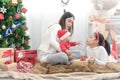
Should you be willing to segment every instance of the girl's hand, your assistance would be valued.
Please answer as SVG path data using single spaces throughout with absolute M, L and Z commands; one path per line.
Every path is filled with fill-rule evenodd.
M 95 60 L 95 59 L 96 58 L 92 57 L 87 61 L 91 64 L 94 64 Z

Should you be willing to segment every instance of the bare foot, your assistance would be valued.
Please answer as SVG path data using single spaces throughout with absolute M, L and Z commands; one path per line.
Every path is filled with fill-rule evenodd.
M 105 40 L 107 40 L 108 34 L 109 36 L 109 32 L 110 31 L 106 30 L 103 35 Z
M 110 32 L 112 39 L 112 40 L 116 41 L 116 34 L 112 29 Z

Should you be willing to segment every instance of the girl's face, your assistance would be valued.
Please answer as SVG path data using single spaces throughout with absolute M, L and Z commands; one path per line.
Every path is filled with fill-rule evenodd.
M 66 18 L 65 23 L 65 25 L 67 29 L 73 25 L 74 18 L 72 17 L 68 18 Z
M 95 34 L 93 34 L 88 38 L 87 42 L 86 42 L 88 46 L 92 46 L 91 47 L 96 45 L 97 43 L 98 45 L 98 40 L 96 39 Z

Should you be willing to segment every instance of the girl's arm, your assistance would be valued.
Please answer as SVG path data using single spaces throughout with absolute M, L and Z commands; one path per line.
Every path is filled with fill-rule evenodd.
M 95 58 L 95 62 L 93 63 L 100 65 L 105 65 L 107 63 L 108 57 L 107 51 L 106 51 L 104 47 L 100 47 L 99 51 L 99 55 Z
M 58 51 L 61 51 L 60 46 L 57 40 L 57 34 L 59 29 L 60 31 L 61 27 L 59 24 L 56 24 L 51 26 L 49 32 L 50 30 L 49 38 L 50 36 L 49 42 L 50 40 L 50 45 Z

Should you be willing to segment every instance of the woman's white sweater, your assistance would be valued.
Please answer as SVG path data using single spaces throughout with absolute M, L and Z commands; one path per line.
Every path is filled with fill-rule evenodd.
M 60 31 L 61 27 L 59 24 L 53 24 L 55 25 L 50 26 L 47 30 L 43 38 L 42 37 L 42 41 L 40 45 L 39 50 L 40 51 L 43 53 L 56 53 L 56 51 L 61 51 L 58 41 L 59 41 L 57 35 L 59 29 Z

